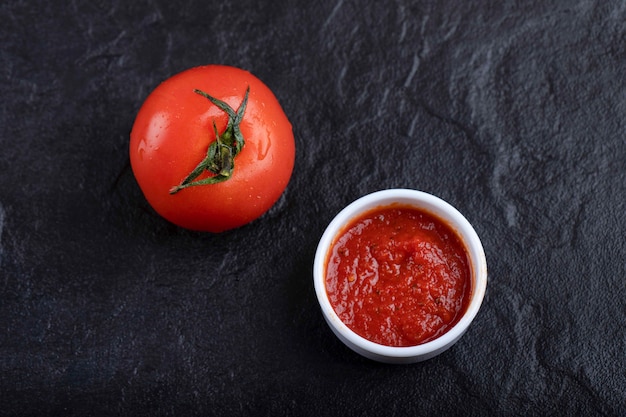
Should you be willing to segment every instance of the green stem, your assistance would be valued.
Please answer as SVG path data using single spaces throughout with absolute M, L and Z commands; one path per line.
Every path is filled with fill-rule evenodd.
M 249 86 L 245 93 L 244 99 L 236 112 L 226 103 L 200 90 L 194 90 L 194 92 L 206 98 L 228 115 L 228 120 L 227 125 L 223 133 L 220 136 L 214 121 L 213 128 L 215 134 L 216 140 L 209 145 L 207 151 L 206 155 L 200 163 L 183 179 L 179 185 L 175 186 L 170 189 L 170 194 L 174 194 L 185 188 L 193 186 L 207 185 L 219 183 L 227 180 L 231 177 L 235 166 L 234 159 L 244 146 L 245 142 L 239 126 L 243 118 L 248 101 L 249 91 Z M 196 180 L 205 170 L 215 175 L 199 180 Z

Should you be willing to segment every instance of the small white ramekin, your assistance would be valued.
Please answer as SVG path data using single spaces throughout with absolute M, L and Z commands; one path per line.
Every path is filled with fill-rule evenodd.
M 320 239 L 314 259 L 313 273 L 315 290 L 324 318 L 337 337 L 352 350 L 370 359 L 386 363 L 406 364 L 426 360 L 443 352 L 457 342 L 465 332 L 477 314 L 485 294 L 487 282 L 487 267 L 485 253 L 481 242 L 474 229 L 464 216 L 451 205 L 439 198 L 424 192 L 407 189 L 387 189 L 364 196 L 355 201 L 342 210 L 331 222 Z M 472 286 L 471 299 L 465 314 L 456 324 L 440 337 L 420 345 L 405 347 L 394 347 L 382 345 L 368 340 L 358 335 L 342 322 L 332 307 L 325 287 L 325 274 L 328 254 L 335 237 L 351 220 L 360 214 L 375 208 L 390 205 L 395 203 L 409 205 L 427 212 L 446 222 L 458 235 L 468 251 L 472 276 Z

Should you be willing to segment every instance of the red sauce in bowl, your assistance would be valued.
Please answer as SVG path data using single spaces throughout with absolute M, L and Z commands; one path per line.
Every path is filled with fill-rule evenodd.
M 334 240 L 328 255 L 325 284 L 331 304 L 341 320 L 356 333 L 369 340 L 386 346 L 414 346 L 430 341 L 445 333 L 459 321 L 468 306 L 472 289 L 469 255 L 455 231 L 443 221 L 433 215 L 413 207 L 401 205 L 392 205 L 373 209 L 359 216 L 344 228 Z

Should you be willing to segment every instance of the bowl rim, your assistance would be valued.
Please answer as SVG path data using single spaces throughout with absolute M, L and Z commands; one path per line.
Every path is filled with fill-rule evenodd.
M 344 208 L 334 217 L 325 230 L 320 240 L 315 254 L 313 271 L 316 296 L 326 320 L 335 331 L 349 343 L 361 350 L 385 358 L 409 358 L 427 356 L 440 353 L 456 342 L 464 333 L 478 313 L 485 295 L 487 282 L 487 264 L 483 246 L 475 230 L 466 218 L 454 207 L 439 197 L 419 190 L 403 188 L 391 188 L 373 192 L 357 199 Z M 455 231 L 464 244 L 469 255 L 473 280 L 471 300 L 464 314 L 456 324 L 445 333 L 437 338 L 419 345 L 398 347 L 383 345 L 369 340 L 359 335 L 344 324 L 334 310 L 327 295 L 325 283 L 325 272 L 328 253 L 335 237 L 354 217 L 377 207 L 384 207 L 395 203 L 412 206 L 428 212 L 444 222 Z

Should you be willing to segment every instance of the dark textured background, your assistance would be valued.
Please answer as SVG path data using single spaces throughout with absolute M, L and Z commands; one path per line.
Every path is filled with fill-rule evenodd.
M 361 415 L 626 415 L 626 3 L 622 1 L 334 1 L 72 1 L 61 7 L 54 2 L 9 0 L 0 4 L 0 415 Z M 367 193 L 392 186 L 427 190 L 455 205 L 474 225 L 486 249 L 490 279 L 482 310 L 467 334 L 452 349 L 428 362 L 407 366 L 380 365 L 352 353 L 331 334 L 319 311 L 312 284 L 312 261 L 317 242 L 329 220 L 349 202 Z M 230 64 L 250 70 L 272 88 L 293 124 L 297 143 L 296 167 L 285 195 L 269 213 L 246 227 L 217 236 L 185 231 L 168 224 L 150 210 L 132 176 L 128 155 L 129 131 L 142 100 L 162 80 L 189 67 L 210 63 Z

